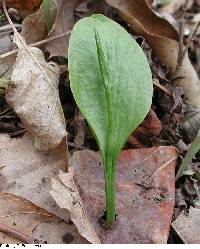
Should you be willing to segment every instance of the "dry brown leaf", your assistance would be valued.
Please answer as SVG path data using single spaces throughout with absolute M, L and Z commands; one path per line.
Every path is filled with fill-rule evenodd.
M 145 0 L 137 0 L 133 1 L 127 0 L 106 0 L 107 3 L 113 7 L 126 22 L 130 24 L 130 26 L 135 33 L 142 36 L 147 40 L 156 56 L 158 57 L 161 63 L 169 67 L 172 76 L 175 72 L 177 62 L 179 45 L 178 44 L 178 35 L 176 30 L 165 20 L 157 16 L 148 6 Z M 190 61 L 188 56 L 186 56 L 179 74 L 184 77 L 179 81 L 179 85 L 184 88 L 185 94 L 190 104 L 191 104 L 195 107 L 200 108 L 200 83 L 197 74 Z
M 29 1 L 25 0 L 6 0 L 6 3 L 7 7 L 14 7 L 14 8 L 26 10 L 33 11 L 39 7 L 42 1 L 43 0 L 27 0 Z
M 15 32 L 15 42 L 18 46 L 19 50 L 16 61 L 14 65 L 11 79 L 12 85 L 6 90 L 6 101 L 15 111 L 20 118 L 27 130 L 34 136 L 35 142 L 35 147 L 39 150 L 43 150 L 47 151 L 56 148 L 65 139 L 67 134 L 65 120 L 59 96 L 58 86 L 59 80 L 59 67 L 53 63 L 47 63 L 43 53 L 40 49 L 32 47 L 28 47 L 23 39 L 19 34 Z
M 63 173 L 59 174 L 59 180 L 52 178 L 52 189 L 50 193 L 53 199 L 55 200 L 59 207 L 69 211 L 71 216 L 71 219 L 76 226 L 80 234 L 90 242 L 94 244 L 100 243 L 100 241 L 96 234 L 96 233 L 89 220 L 88 217 L 87 213 L 86 213 L 81 199 L 77 188 L 75 184 L 73 179 L 74 175 L 74 172 L 72 168 L 69 168 L 69 172 L 64 174 Z
M 47 36 L 46 22 L 43 14 L 42 5 L 40 10 L 33 14 L 29 16 L 23 21 L 22 26 L 22 36 L 24 37 L 28 44 L 36 42 L 41 40 L 45 38 L 50 38 L 61 35 L 72 29 L 74 25 L 75 21 L 74 15 L 74 11 L 80 0 L 62 0 L 58 1 L 52 1 L 52 5 L 53 27 L 51 31 Z M 50 52 L 50 56 L 62 56 L 67 57 L 68 39 L 66 35 L 58 39 L 51 41 L 41 47 L 45 49 Z
M 187 215 L 183 212 L 181 212 L 181 213 L 177 219 L 172 223 L 172 226 L 173 228 L 185 244 L 200 244 L 200 229 L 199 231 L 200 223 L 200 209 L 199 209 L 191 207 L 190 206 L 189 215 Z
M 67 224 L 70 220 L 69 212 L 57 206 L 49 193 L 51 186 L 51 177 L 57 178 L 59 170 L 66 171 L 67 169 L 67 162 L 66 155 L 67 151 L 66 146 L 64 143 L 57 149 L 47 153 L 39 152 L 36 151 L 33 145 L 33 139 L 27 132 L 22 138 L 16 139 L 12 139 L 7 135 L 0 135 L 0 192 L 4 192 L 12 194 L 25 199 L 33 203 L 38 206 L 37 209 L 42 208 L 54 215 L 62 219 L 62 222 L 57 218 L 41 224 L 34 229 L 33 233 L 33 237 L 41 241 L 41 234 L 43 239 L 49 243 L 67 243 L 68 237 L 72 239 L 73 234 L 73 241 L 69 243 L 88 243 L 78 232 L 76 228 L 73 224 Z M 15 211 L 17 211 L 15 201 L 12 205 Z M 3 201 L 0 194 L 0 203 Z
M 140 125 L 132 134 L 129 138 L 128 141 L 128 143 L 135 147 L 139 148 L 142 147 L 147 144 L 151 146 L 153 144 L 154 146 L 159 144 L 161 140 L 157 141 L 156 137 L 158 137 L 162 129 L 162 123 L 158 118 L 155 112 L 151 109 L 147 115 L 144 120 Z
M 38 10 L 42 1 L 43 0 L 6 0 L 6 6 L 13 9 L 14 7 L 16 14 L 17 12 L 17 16 L 20 17 L 24 18 L 31 14 L 35 11 Z M 0 0 L 0 4 L 2 4 L 4 0 Z
M 71 224 L 66 224 L 66 223 L 47 211 L 38 207 L 29 201 L 14 195 L 6 193 L 0 193 L 0 230 L 3 223 L 11 232 L 11 228 L 16 230 L 18 235 L 24 235 L 25 240 L 34 243 L 60 244 L 71 243 L 87 243 L 78 233 L 75 227 Z M 0 232 L 0 242 L 8 244 L 17 243 L 23 243 L 22 239 L 18 238 L 14 238 L 14 234 L 10 233 Z
M 8 227 L 13 228 L 28 236 L 32 237 L 32 233 L 35 227 L 42 223 L 55 220 L 55 216 L 44 210 L 36 206 L 32 203 L 24 199 L 14 195 L 7 193 L 0 193 L 0 224 L 4 224 Z M 11 236 L 7 235 L 4 233 L 0 232 L 0 239 L 1 243 L 21 243 L 22 241 L 15 239 Z
M 67 152 L 66 145 L 63 143 L 60 147 L 55 150 L 48 153 L 44 153 L 36 151 L 33 145 L 33 139 L 27 132 L 22 138 L 18 139 L 12 139 L 7 135 L 0 135 L 0 170 L 1 174 L 0 183 L 0 192 L 7 192 L 19 196 L 28 200 L 32 202 L 36 205 L 58 216 L 63 218 L 68 221 L 69 219 L 69 215 L 62 211 L 56 206 L 49 193 L 51 186 L 50 177 L 56 176 L 60 170 L 67 171 L 67 160 L 66 156 Z

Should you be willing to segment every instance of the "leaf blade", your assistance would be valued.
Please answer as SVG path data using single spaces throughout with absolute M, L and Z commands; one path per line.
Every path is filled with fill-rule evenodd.
M 152 95 L 152 89 L 151 74 L 149 66 L 145 56 L 142 50 L 139 46 L 125 30 L 116 23 L 101 15 L 94 15 L 88 18 L 85 18 L 78 22 L 75 26 L 70 39 L 69 50 L 69 67 L 71 87 L 74 97 L 80 109 L 94 132 L 97 139 L 104 162 L 105 162 L 105 153 L 110 139 L 108 139 L 110 133 L 108 130 L 108 116 L 112 118 L 111 123 L 113 142 L 112 140 L 113 153 L 113 159 L 116 159 L 126 139 L 129 135 L 139 124 L 147 113 L 150 107 Z M 104 64 L 107 65 L 107 80 L 102 80 L 101 68 L 98 56 L 98 52 L 97 35 L 104 54 Z M 110 96 L 111 106 L 111 111 L 107 105 L 105 86 L 108 95 Z M 123 106 L 127 106 L 125 112 Z M 134 114 L 134 119 L 130 113 Z M 137 78 L 135 82 L 133 78 Z M 95 111 L 91 110 L 95 107 Z M 137 57 L 137 63 L 135 60 Z

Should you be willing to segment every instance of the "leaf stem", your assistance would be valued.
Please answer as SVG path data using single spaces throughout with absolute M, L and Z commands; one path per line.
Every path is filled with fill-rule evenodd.
M 106 149 L 105 157 L 101 156 L 104 158 L 104 166 L 105 170 L 104 170 L 106 201 L 106 221 L 107 225 L 112 225 L 112 224 L 115 219 L 115 168 L 116 160 L 114 160 L 113 143 L 113 118 L 112 103 L 112 99 L 111 88 L 109 91 L 109 71 L 100 38 L 98 31 L 94 29 L 96 45 L 97 47 L 97 52 L 99 65 L 102 81 L 104 85 L 105 93 L 106 97 L 107 119 L 107 129 L 108 133 Z
M 182 163 L 176 175 L 176 181 L 181 177 L 184 175 L 184 171 L 186 171 L 189 165 L 192 161 L 192 160 L 195 156 L 195 155 L 200 149 L 200 131 L 199 131 L 197 136 L 192 143 L 191 146 L 182 162 Z
M 52 22 L 51 9 L 51 0 L 43 0 L 43 6 L 45 19 L 47 26 L 47 28 L 48 34 L 51 30 L 52 26 Z
M 106 171 L 108 172 L 105 172 L 105 184 L 106 202 L 106 221 L 107 225 L 112 225 L 115 219 L 115 174 L 114 172 L 115 166 L 110 158 L 108 158 L 105 170 Z
M 7 89 L 10 83 L 11 79 L 5 78 L 1 77 L 3 78 L 0 78 L 0 95 L 3 95 L 5 93 L 6 87 Z

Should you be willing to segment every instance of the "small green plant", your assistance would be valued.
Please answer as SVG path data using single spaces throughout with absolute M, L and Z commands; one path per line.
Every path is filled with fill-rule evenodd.
M 195 155 L 200 149 L 200 129 L 197 135 L 197 136 L 192 143 L 190 148 L 186 154 L 186 155 L 183 160 L 181 165 L 176 175 L 176 180 L 177 180 L 183 176 L 183 175 L 187 175 L 189 172 L 189 174 L 193 174 L 195 172 L 191 172 L 191 170 L 190 169 L 188 173 L 189 165 L 192 161 L 192 160 L 195 156 Z M 197 178 L 200 182 L 200 176 L 198 175 L 196 175 Z
M 87 18 L 81 19 L 74 27 L 70 38 L 68 54 L 69 70 L 71 89 L 76 102 L 92 130 L 98 144 L 101 154 L 104 166 L 105 189 L 106 197 L 106 224 L 111 225 L 115 219 L 115 169 L 118 156 L 122 148 L 128 137 L 132 132 L 143 120 L 151 106 L 153 89 L 151 71 L 145 55 L 143 51 L 130 35 L 119 25 L 115 22 L 102 15 L 94 15 Z
M 9 86 L 11 80 L 7 75 L 6 77 L 7 70 L 2 74 L 0 76 L 0 95 L 6 94 L 5 93 L 5 91 L 8 86 Z
M 51 9 L 51 0 L 43 0 L 43 7 L 45 19 L 47 26 L 47 28 L 48 34 L 51 30 L 52 26 L 52 22 Z

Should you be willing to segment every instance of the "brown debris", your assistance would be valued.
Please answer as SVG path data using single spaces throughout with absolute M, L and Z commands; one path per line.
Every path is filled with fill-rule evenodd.
M 133 133 L 129 138 L 128 141 L 128 143 L 137 148 L 144 147 L 144 145 L 154 145 L 159 144 L 159 140 L 158 137 L 162 129 L 162 123 L 158 118 L 156 115 L 156 113 L 151 109 L 150 111 L 143 122 L 142 123 Z

